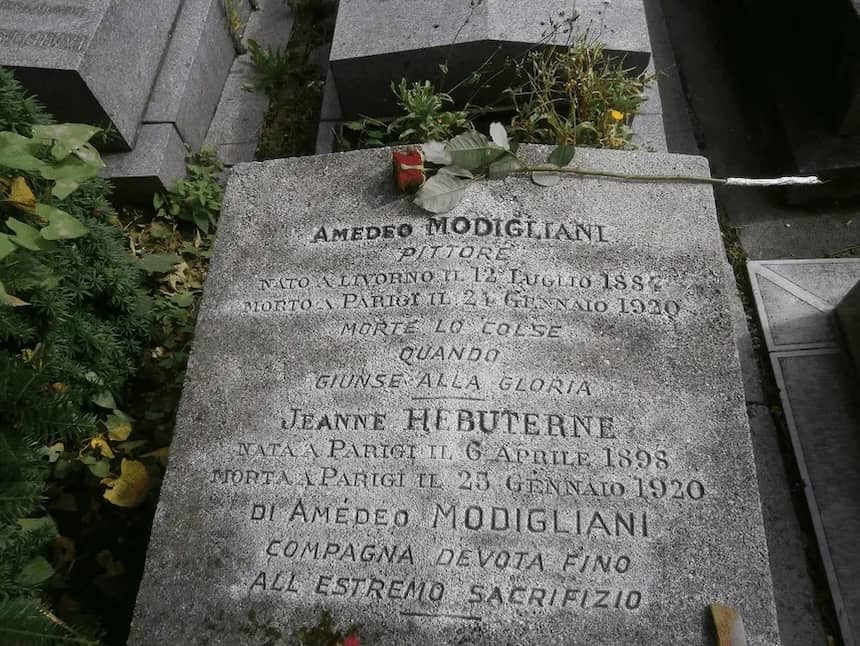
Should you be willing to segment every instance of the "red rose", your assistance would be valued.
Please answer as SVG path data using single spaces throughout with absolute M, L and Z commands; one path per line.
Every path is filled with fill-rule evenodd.
M 424 156 L 420 149 L 414 147 L 410 147 L 403 151 L 393 151 L 392 156 L 394 171 L 395 181 L 399 189 L 405 193 L 415 193 L 423 184 L 425 180 L 424 161 Z M 354 646 L 349 644 L 345 642 L 345 646 Z M 355 646 L 357 646 L 357 640 Z
M 342 646 L 361 646 L 359 638 L 357 634 L 353 633 L 354 634 L 347 635 L 342 642 Z

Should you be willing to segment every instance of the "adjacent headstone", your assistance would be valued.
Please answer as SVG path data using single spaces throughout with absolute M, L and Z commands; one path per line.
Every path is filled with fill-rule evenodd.
M 839 333 L 835 310 L 860 280 L 860 259 L 766 260 L 749 262 L 748 268 L 757 308 L 777 383 L 800 476 L 805 486 L 805 493 L 844 644 L 854 646 L 860 643 L 860 555 L 857 549 L 857 537 L 860 532 L 860 468 L 860 406 L 857 399 L 857 375 Z
M 145 123 L 173 123 L 185 143 L 193 150 L 200 150 L 216 109 L 230 69 L 236 56 L 235 46 L 231 37 L 223 0 L 185 0 L 144 118 Z M 247 2 L 235 2 L 237 7 L 248 9 Z
M 110 180 L 115 189 L 114 194 L 117 199 L 125 203 L 142 203 L 151 204 L 152 195 L 171 187 L 186 175 L 186 159 L 188 149 L 173 124 L 144 124 L 141 128 L 134 150 L 129 152 L 114 153 L 103 157 L 106 165 L 103 175 Z
M 133 146 L 181 0 L 149 0 L 144 10 L 137 2 L 109 0 L 0 0 L 0 65 L 13 68 L 21 82 L 43 102 L 58 120 L 113 125 L 119 137 L 118 144 L 128 150 Z
M 396 2 L 373 0 L 341 0 L 333 39 L 330 61 L 344 116 L 350 119 L 361 115 L 388 116 L 397 104 L 389 86 L 392 80 L 433 81 L 443 91 L 460 84 L 453 96 L 462 100 L 476 92 L 477 99 L 496 99 L 510 80 L 503 63 L 507 56 L 518 57 L 531 48 L 569 43 L 577 34 L 586 34 L 604 44 L 609 55 L 622 60 L 634 73 L 644 70 L 650 58 L 650 43 L 642 0 L 619 0 L 611 4 L 597 0 L 490 0 L 484 2 L 407 0 Z M 480 82 L 472 85 L 459 83 L 477 71 L 483 74 Z M 580 15 L 572 25 L 566 24 L 577 10 Z M 447 72 L 440 72 L 440 65 L 446 66 Z
M 836 311 L 842 333 L 858 374 L 860 376 L 860 282 L 858 282 L 839 304 Z
M 722 603 L 740 611 L 751 646 L 778 645 L 773 596 L 742 385 L 729 311 L 731 287 L 709 186 L 569 179 L 544 189 L 521 177 L 474 183 L 453 213 L 430 217 L 392 191 L 389 151 L 379 150 L 239 165 L 230 179 L 129 644 L 257 644 L 314 624 L 327 609 L 340 627 L 357 624 L 364 644 L 710 644 L 709 604 Z M 707 161 L 697 157 L 581 149 L 578 164 L 617 172 L 708 175 Z M 525 147 L 531 159 L 545 159 L 546 148 Z

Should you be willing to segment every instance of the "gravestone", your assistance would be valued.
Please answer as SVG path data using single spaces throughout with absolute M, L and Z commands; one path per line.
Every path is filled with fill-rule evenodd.
M 837 306 L 836 311 L 843 337 L 853 361 L 858 374 L 860 374 L 860 282 L 858 282 Z
M 375 150 L 236 166 L 230 179 L 129 644 L 257 644 L 314 624 L 327 609 L 341 628 L 357 623 L 363 644 L 711 644 L 708 604 L 721 602 L 741 612 L 750 646 L 779 644 L 773 596 L 742 383 L 729 313 L 734 298 L 709 186 L 570 179 L 543 189 L 520 177 L 473 184 L 453 213 L 429 217 L 392 190 L 389 151 Z M 676 155 L 580 149 L 578 164 L 617 172 L 709 175 L 705 159 Z M 532 159 L 545 159 L 547 148 L 523 147 Z
M 541 46 L 562 45 L 583 34 L 604 44 L 607 53 L 637 73 L 644 70 L 650 59 L 650 47 L 643 0 L 618 0 L 612 4 L 598 0 L 493 0 L 448 0 L 433 2 L 422 0 L 341 0 L 330 55 L 330 63 L 344 118 L 366 115 L 381 117 L 392 114 L 397 106 L 389 84 L 404 77 L 411 81 L 431 80 L 441 91 L 460 85 L 452 94 L 461 103 L 477 92 L 472 101 L 485 102 L 497 99 L 510 81 L 511 73 L 503 64 L 506 57 L 520 57 L 528 50 Z M 475 70 L 483 74 L 479 85 L 462 84 Z M 577 11 L 579 16 L 571 25 L 564 25 Z M 447 73 L 440 72 L 440 65 L 447 66 Z
M 113 125 L 119 137 L 118 145 L 129 150 L 134 144 L 181 0 L 149 0 L 144 8 L 137 2 L 110 0 L 0 0 L 0 65 L 13 68 L 20 81 L 43 102 L 51 113 L 60 121 Z
M 193 150 L 199 150 L 202 146 L 236 53 L 222 0 L 185 0 L 164 58 L 143 122 L 173 124 L 185 143 Z M 235 3 L 237 8 L 244 9 L 246 19 L 249 5 L 244 1 Z
M 761 260 L 748 262 L 748 270 L 757 310 L 779 393 L 792 446 L 829 588 L 844 646 L 857 646 L 860 642 L 860 555 L 857 549 L 857 537 L 860 532 L 860 468 L 860 404 L 857 397 L 857 373 L 852 364 L 851 353 L 857 350 L 857 285 L 860 280 L 860 258 Z

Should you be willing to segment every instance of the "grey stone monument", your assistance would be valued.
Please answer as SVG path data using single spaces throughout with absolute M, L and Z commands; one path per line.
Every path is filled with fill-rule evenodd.
M 748 268 L 756 304 L 779 392 L 799 474 L 805 486 L 804 491 L 844 646 L 857 646 L 860 642 L 860 554 L 857 548 L 857 537 L 860 532 L 860 468 L 860 408 L 857 373 L 851 361 L 851 352 L 856 350 L 856 286 L 860 280 L 860 258 L 772 260 L 749 261 Z
M 58 120 L 113 125 L 118 133 L 120 146 L 129 150 L 134 144 L 181 0 L 148 0 L 145 4 L 131 0 L 0 0 L 0 65 L 15 68 L 16 75 L 30 91 L 36 94 Z
M 506 56 L 518 56 L 535 47 L 566 44 L 579 33 L 603 42 L 609 55 L 622 59 L 635 73 L 644 70 L 650 59 L 650 46 L 643 0 L 620 0 L 610 3 L 599 0 L 446 0 L 430 2 L 423 0 L 341 0 L 330 56 L 330 63 L 344 118 L 353 118 L 360 115 L 383 116 L 390 114 L 396 102 L 389 87 L 391 80 L 434 81 L 440 89 L 447 90 L 477 70 L 484 73 L 480 84 L 490 84 L 477 95 L 482 101 L 497 97 L 508 81 L 502 64 Z M 453 95 L 461 100 L 471 94 L 475 87 L 465 85 Z M 576 14 L 580 14 L 570 30 L 563 24 Z M 442 63 L 449 69 L 443 80 L 439 67 Z
M 392 191 L 389 150 L 377 150 L 239 165 L 230 180 L 129 644 L 259 644 L 266 636 L 292 643 L 295 629 L 314 624 L 327 609 L 341 628 L 357 623 L 363 643 L 385 646 L 408 644 L 664 644 L 698 646 L 713 643 L 707 605 L 720 602 L 740 611 L 751 646 L 779 645 L 771 580 L 742 384 L 729 313 L 734 287 L 730 285 L 710 187 L 570 179 L 544 189 L 521 177 L 474 184 L 454 212 L 432 218 Z M 677 155 L 581 150 L 577 162 L 587 167 L 636 173 L 708 175 L 705 159 Z M 545 158 L 547 149 L 528 147 L 527 154 Z

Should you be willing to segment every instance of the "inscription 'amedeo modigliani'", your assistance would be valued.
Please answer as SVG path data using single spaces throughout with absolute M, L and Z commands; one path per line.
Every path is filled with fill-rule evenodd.
M 703 613 L 710 602 L 726 603 L 742 611 L 751 645 L 777 644 L 772 592 L 742 388 L 728 313 L 731 295 L 709 187 L 573 180 L 543 189 L 520 178 L 471 186 L 463 203 L 449 216 L 424 216 L 381 184 L 377 170 L 388 164 L 384 150 L 241 166 L 230 182 L 171 454 L 130 644 L 201 643 L 209 638 L 256 645 L 259 630 L 273 629 L 287 637 L 328 610 L 340 626 L 357 625 L 363 644 L 710 644 Z M 629 172 L 707 173 L 707 165 L 696 157 L 595 151 L 582 153 L 582 163 Z

